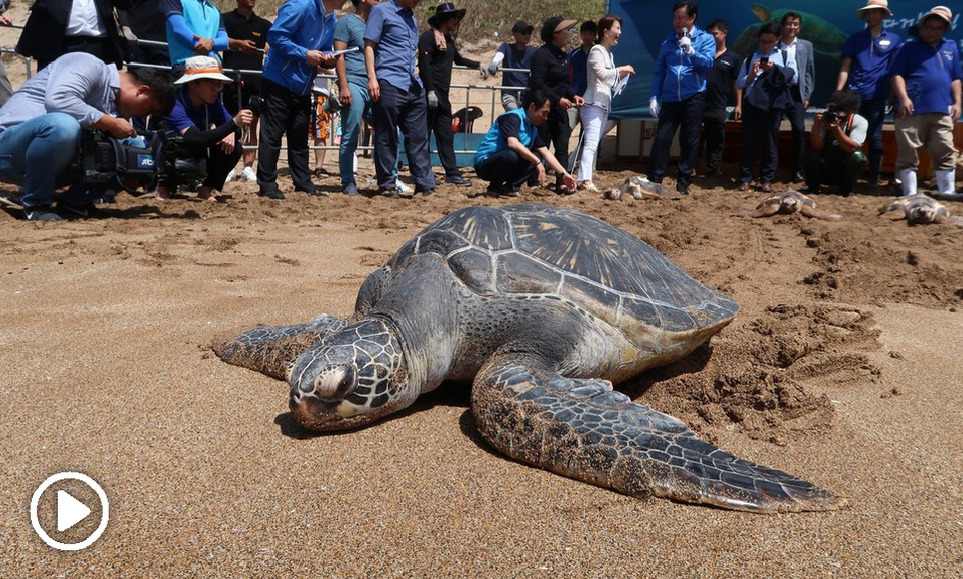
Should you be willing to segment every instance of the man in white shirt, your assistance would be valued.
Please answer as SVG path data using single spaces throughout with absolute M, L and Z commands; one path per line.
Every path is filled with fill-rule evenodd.
M 818 193 L 821 185 L 827 184 L 836 189 L 836 193 L 847 196 L 852 193 L 856 181 L 868 167 L 868 161 L 861 149 L 867 135 L 869 124 L 868 120 L 857 114 L 861 103 L 859 95 L 847 90 L 834 92 L 827 104 L 826 113 L 816 115 L 809 139 L 810 148 L 806 166 L 806 176 L 808 191 Z
M 812 42 L 797 37 L 801 30 L 801 16 L 794 12 L 787 12 L 780 21 L 781 37 L 777 49 L 782 55 L 787 67 L 794 72 L 793 78 L 790 82 L 790 95 L 793 103 L 786 111 L 785 116 L 789 119 L 792 131 L 794 148 L 792 181 L 804 180 L 802 173 L 805 156 L 805 114 L 810 102 L 815 83 L 814 52 Z
M 119 32 L 113 10 L 130 8 L 131 0 L 37 0 L 32 6 L 29 18 L 22 32 L 16 48 L 18 53 L 38 59 L 38 72 L 62 55 L 71 52 L 85 52 L 96 56 L 108 64 L 122 64 L 126 58 L 127 42 Z

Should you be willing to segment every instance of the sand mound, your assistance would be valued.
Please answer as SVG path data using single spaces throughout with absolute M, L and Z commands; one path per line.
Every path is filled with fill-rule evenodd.
M 796 436 L 828 431 L 832 423 L 833 409 L 829 396 L 819 393 L 817 386 L 873 383 L 879 380 L 880 371 L 864 353 L 880 349 L 871 314 L 855 308 L 825 304 L 811 305 L 779 305 L 768 307 L 764 314 L 726 331 L 709 346 L 683 362 L 656 371 L 630 388 L 641 393 L 640 401 L 681 417 L 711 437 L 710 427 L 736 426 L 750 437 L 786 445 Z

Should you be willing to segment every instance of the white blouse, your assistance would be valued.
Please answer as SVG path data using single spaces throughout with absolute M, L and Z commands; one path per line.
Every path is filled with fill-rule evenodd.
M 596 45 L 591 48 L 587 60 L 587 87 L 584 97 L 585 103 L 594 105 L 608 111 L 611 105 L 612 95 L 612 88 L 618 80 L 618 73 L 615 66 L 612 52 L 601 45 Z

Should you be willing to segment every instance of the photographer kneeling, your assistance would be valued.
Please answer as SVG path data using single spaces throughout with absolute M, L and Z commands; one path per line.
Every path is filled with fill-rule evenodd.
M 62 55 L 26 82 L 0 110 L 0 180 L 22 184 L 22 193 L 19 200 L 28 220 L 54 221 L 63 219 L 52 207 L 58 182 L 62 182 L 77 153 L 82 128 L 97 128 L 116 138 L 132 137 L 136 132 L 126 118 L 168 113 L 173 99 L 170 77 L 166 73 L 142 69 L 118 71 L 117 67 L 89 54 L 76 52 Z M 59 205 L 70 205 L 69 200 L 65 199 Z
M 809 148 L 806 169 L 806 178 L 809 191 L 816 193 L 822 184 L 828 184 L 835 187 L 842 196 L 851 194 L 857 179 L 867 168 L 868 162 L 861 149 L 868 130 L 868 120 L 855 113 L 859 110 L 861 99 L 857 94 L 843 89 L 832 94 L 825 113 L 817 114 L 809 138 Z
M 237 144 L 236 133 L 240 127 L 248 125 L 253 121 L 253 111 L 244 108 L 232 117 L 223 104 L 221 93 L 225 83 L 232 82 L 222 71 L 219 61 L 211 56 L 195 56 L 186 59 L 184 75 L 174 83 L 183 86 L 178 92 L 172 109 L 166 120 L 168 130 L 180 135 L 183 148 L 176 151 L 178 161 L 205 165 L 195 173 L 205 174 L 202 185 L 197 190 L 197 198 L 215 201 L 214 190 L 221 190 L 229 173 L 237 163 L 243 152 L 242 147 Z M 157 189 L 157 198 L 169 199 L 179 182 L 174 180 L 176 175 L 161 174 Z M 174 154 L 173 150 L 165 150 L 164 155 Z

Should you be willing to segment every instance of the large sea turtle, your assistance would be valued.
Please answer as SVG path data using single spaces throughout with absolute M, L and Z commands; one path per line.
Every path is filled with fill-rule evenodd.
M 478 430 L 493 447 L 519 461 L 633 496 L 656 496 L 735 509 L 764 512 L 832 509 L 841 500 L 790 474 L 746 462 L 702 440 L 677 419 L 637 403 L 611 387 L 652 367 L 678 360 L 705 343 L 731 321 L 739 309 L 732 299 L 699 283 L 650 246 L 623 231 L 578 212 L 533 204 L 497 208 L 475 207 L 458 210 L 424 229 L 362 283 L 352 317 L 346 321 L 325 315 L 302 325 L 256 328 L 213 348 L 222 360 L 289 381 L 292 416 L 304 427 L 321 432 L 361 428 L 412 404 L 418 396 L 445 383 L 471 383 L 471 408 Z
M 801 28 L 800 37 L 813 43 L 814 50 L 819 54 L 834 58 L 838 58 L 840 50 L 846 39 L 846 34 L 835 25 L 814 14 L 796 10 L 792 10 L 801 16 Z M 751 55 L 756 48 L 759 29 L 768 22 L 778 22 L 791 10 L 787 9 L 772 10 L 760 4 L 753 4 L 751 9 L 759 22 L 748 27 L 744 30 L 732 45 L 733 50 L 739 55 Z

